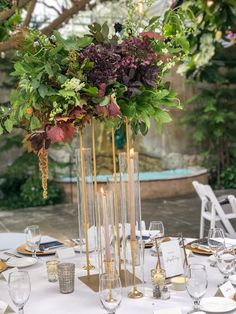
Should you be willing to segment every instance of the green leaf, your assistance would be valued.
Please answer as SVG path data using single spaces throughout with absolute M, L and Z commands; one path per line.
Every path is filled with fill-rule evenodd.
M 0 126 L 0 135 L 3 134 L 4 129 L 3 129 L 1 125 Z
M 44 96 L 49 96 L 56 95 L 56 92 L 53 88 L 49 87 L 45 86 L 47 85 L 41 84 L 38 89 L 38 91 L 41 97 L 44 98 L 46 97 Z
M 165 89 L 158 91 L 155 93 L 155 99 L 161 100 L 162 99 L 168 95 L 169 95 L 169 91 Z
M 93 40 L 93 38 L 88 36 L 85 36 L 81 38 L 78 38 L 76 43 L 79 49 L 80 48 L 84 48 L 91 44 Z
M 89 95 L 94 96 L 92 97 L 97 97 L 98 95 L 98 91 L 97 87 L 89 87 L 87 88 L 83 88 L 82 91 Z
M 107 24 L 107 22 L 105 22 L 102 26 L 101 32 L 104 38 L 107 39 L 109 34 L 109 28 Z
M 53 76 L 54 74 L 54 73 L 50 64 L 48 62 L 45 66 L 45 71 L 46 71 L 48 75 Z
M 71 90 L 65 90 L 63 89 L 59 91 L 58 94 L 65 98 L 71 97 L 75 97 L 76 95 L 75 91 Z
M 37 89 L 40 85 L 40 81 L 35 78 L 35 79 L 32 80 L 31 84 L 34 89 Z
M 41 124 L 39 120 L 36 116 L 32 116 L 30 120 L 30 129 L 32 130 L 40 128 Z
M 158 130 L 161 130 L 162 125 L 168 123 L 172 121 L 172 119 L 168 112 L 163 110 L 160 110 L 156 112 L 154 117 L 157 123 Z
M 8 133 L 10 133 L 12 131 L 13 127 L 13 121 L 11 119 L 7 119 L 4 123 L 4 126 Z
M 187 39 L 183 37 L 181 37 L 176 40 L 178 44 L 182 47 L 185 52 L 187 52 L 189 49 L 190 48 L 189 43 Z
M 99 105 L 102 106 L 107 106 L 108 105 L 110 101 L 110 97 L 109 96 L 105 96 L 102 101 L 99 102 Z

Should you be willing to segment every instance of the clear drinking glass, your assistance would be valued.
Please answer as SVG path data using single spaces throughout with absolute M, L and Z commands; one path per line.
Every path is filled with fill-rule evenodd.
M 193 313 L 199 311 L 200 303 L 201 298 L 205 295 L 207 289 L 208 283 L 206 268 L 204 265 L 198 264 L 192 264 L 187 266 L 186 271 L 185 277 L 186 283 L 186 288 L 188 292 L 188 293 L 193 300 L 194 302 L 194 307 L 192 311 L 188 312 L 189 313 Z
M 234 272 L 235 268 L 236 261 L 234 247 L 230 245 L 227 245 L 227 247 L 219 249 L 216 254 L 217 266 L 219 270 L 224 276 L 224 281 L 222 284 L 228 281 L 229 277 L 230 274 Z
M 17 306 L 18 310 L 18 314 L 24 314 L 24 306 L 28 300 L 30 295 L 31 287 L 29 276 L 27 271 L 15 271 L 9 274 L 8 283 L 8 287 L 10 296 L 14 304 Z
M 39 250 L 39 247 L 41 239 L 41 234 L 40 229 L 38 225 L 31 225 L 33 226 L 29 226 L 24 230 L 26 237 L 26 243 L 28 248 L 33 252 L 32 257 L 36 259 L 37 259 L 37 255 L 36 254 L 37 250 Z
M 156 249 L 158 252 L 159 246 L 159 245 L 161 241 L 158 240 L 158 238 L 162 238 L 164 235 L 164 226 L 162 221 L 151 221 L 149 227 L 149 234 L 150 238 L 153 242 L 154 248 L 156 245 Z M 152 256 L 156 256 L 158 254 L 152 253 Z
M 110 314 L 115 314 L 117 309 L 120 305 L 122 298 L 122 291 L 121 282 L 119 276 L 116 274 L 103 274 L 100 276 L 99 283 L 99 290 L 100 300 L 105 310 Z
M 211 228 L 208 233 L 208 245 L 212 252 L 213 252 L 215 259 L 215 261 L 212 261 L 210 265 L 213 267 L 217 266 L 216 265 L 216 254 L 218 250 L 223 248 L 225 246 L 225 242 L 224 231 L 220 228 Z

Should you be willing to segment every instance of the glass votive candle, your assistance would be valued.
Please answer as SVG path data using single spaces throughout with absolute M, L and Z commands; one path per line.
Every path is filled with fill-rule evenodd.
M 70 293 L 71 293 L 74 291 L 74 287 L 75 269 L 75 264 L 73 263 L 60 263 L 58 266 L 58 275 L 60 292 L 65 294 Z
M 164 269 L 156 268 L 158 269 L 151 269 L 151 278 L 153 286 L 160 285 L 160 287 L 164 286 L 165 282 L 166 274 Z
M 164 286 L 165 282 L 166 274 L 164 269 L 156 268 L 158 269 L 152 269 L 151 272 L 151 277 L 153 288 L 153 297 L 156 298 L 161 298 L 161 291 Z
M 55 260 L 51 260 L 46 262 L 48 278 L 49 283 L 50 282 L 54 282 L 58 281 L 58 268 L 57 270 L 59 262 L 60 261 Z

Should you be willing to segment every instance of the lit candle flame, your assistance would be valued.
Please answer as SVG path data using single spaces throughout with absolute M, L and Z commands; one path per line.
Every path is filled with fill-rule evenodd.
M 134 148 L 131 148 L 130 151 L 130 157 L 133 157 L 134 155 Z

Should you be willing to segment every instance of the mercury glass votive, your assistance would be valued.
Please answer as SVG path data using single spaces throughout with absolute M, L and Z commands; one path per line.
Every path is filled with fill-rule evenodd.
M 60 292 L 65 294 L 70 293 L 71 293 L 74 291 L 74 287 L 75 269 L 75 264 L 73 263 L 60 263 L 58 266 L 58 275 Z
M 57 282 L 58 280 L 58 267 L 59 261 L 55 260 L 51 260 L 46 262 L 48 278 L 49 283 L 50 282 Z
M 163 289 L 165 282 L 166 274 L 164 269 L 160 269 L 159 268 L 155 269 L 152 269 L 151 272 L 151 278 L 153 286 L 153 297 L 156 298 L 161 298 L 161 290 Z

